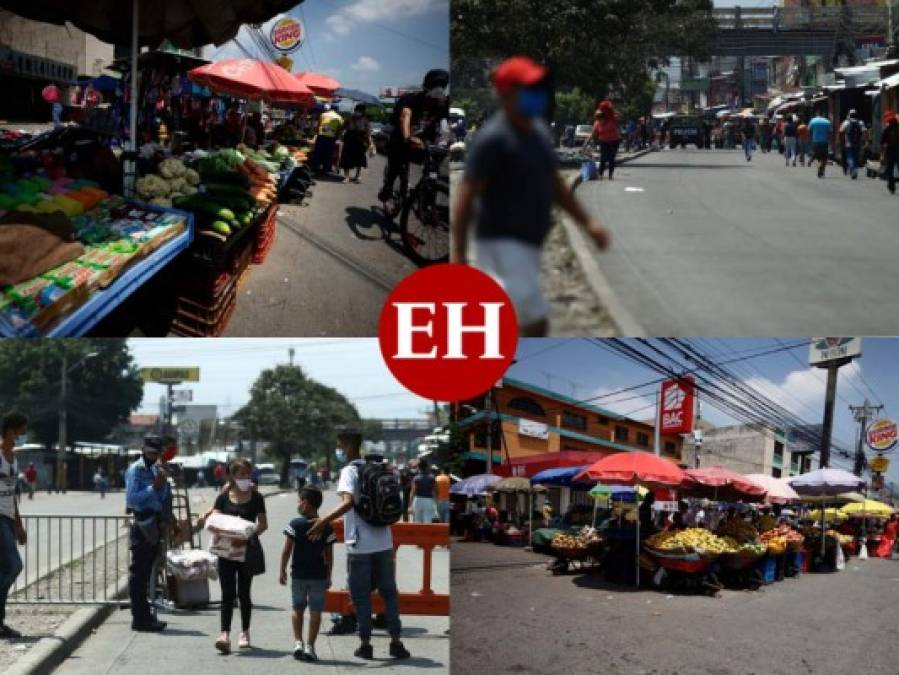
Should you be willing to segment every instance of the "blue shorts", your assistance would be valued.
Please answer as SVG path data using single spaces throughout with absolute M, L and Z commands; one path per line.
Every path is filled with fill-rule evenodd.
M 308 606 L 311 612 L 322 612 L 324 608 L 326 587 L 326 579 L 300 579 L 294 578 L 291 580 L 292 600 L 292 605 L 294 609 L 303 610 Z

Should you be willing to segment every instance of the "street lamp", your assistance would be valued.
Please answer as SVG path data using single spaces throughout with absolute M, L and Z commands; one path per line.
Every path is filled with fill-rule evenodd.
M 56 482 L 57 493 L 64 491 L 66 486 L 65 473 L 65 453 L 67 445 L 67 413 L 66 408 L 67 386 L 67 378 L 69 373 L 89 359 L 98 356 L 100 352 L 90 352 L 69 367 L 66 354 L 64 350 L 62 356 L 60 387 L 58 444 Z

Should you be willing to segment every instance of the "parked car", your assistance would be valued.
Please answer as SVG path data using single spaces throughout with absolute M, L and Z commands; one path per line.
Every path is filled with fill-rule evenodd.
M 280 485 L 280 475 L 277 473 L 272 465 L 259 465 L 258 468 L 259 472 L 257 485 Z
M 670 135 L 669 145 L 671 149 L 678 147 L 685 147 L 689 144 L 694 144 L 698 148 L 702 149 L 705 144 L 703 121 L 699 117 L 688 115 L 676 115 L 670 119 L 669 123 Z
M 585 144 L 592 134 L 592 125 L 586 124 L 576 126 L 574 134 L 573 147 L 577 147 L 585 145 Z

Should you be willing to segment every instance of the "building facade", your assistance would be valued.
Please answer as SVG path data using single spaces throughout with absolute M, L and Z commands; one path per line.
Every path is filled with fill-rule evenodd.
M 586 465 L 617 452 L 640 451 L 652 452 L 654 448 L 654 426 L 630 419 L 609 410 L 520 381 L 506 378 L 503 383 L 484 396 L 459 406 L 458 425 L 468 437 L 468 459 L 486 463 L 488 445 L 492 448 L 494 472 L 500 475 L 532 476 L 545 468 Z M 681 436 L 663 435 L 661 439 L 661 455 L 681 464 Z M 493 434 L 488 438 L 488 428 L 492 420 Z

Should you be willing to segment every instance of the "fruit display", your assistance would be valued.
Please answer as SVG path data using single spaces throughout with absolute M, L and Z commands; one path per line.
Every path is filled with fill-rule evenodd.
M 738 554 L 743 555 L 760 556 L 765 554 L 768 549 L 765 544 L 749 542 L 751 543 L 745 543 L 741 545 L 737 552 Z
M 801 545 L 805 539 L 803 535 L 786 525 L 781 525 L 761 534 L 759 538 L 761 542 L 767 546 L 769 554 L 774 555 L 782 555 L 789 549 L 794 549 Z
M 701 528 L 690 528 L 678 531 L 672 530 L 660 532 L 647 538 L 646 545 L 651 548 L 669 554 L 683 554 L 698 553 L 715 554 L 734 553 L 739 550 L 740 544 L 730 536 L 719 536 Z
M 835 538 L 839 541 L 841 545 L 847 545 L 852 543 L 853 539 L 852 535 L 843 534 L 831 529 L 826 531 L 826 535 L 829 537 Z
M 717 534 L 724 536 L 729 536 L 741 544 L 746 543 L 754 542 L 758 540 L 759 534 L 755 527 L 750 523 L 741 519 L 735 519 L 722 524 L 718 529 Z
M 585 552 L 588 548 L 602 543 L 602 538 L 595 529 L 588 527 L 584 527 L 579 533 L 575 535 L 563 533 L 556 534 L 551 542 L 551 547 L 557 550 L 565 552 Z
M 759 519 L 758 524 L 758 532 L 764 532 L 768 531 L 772 529 L 776 526 L 776 520 L 773 516 L 769 514 L 765 514 Z

